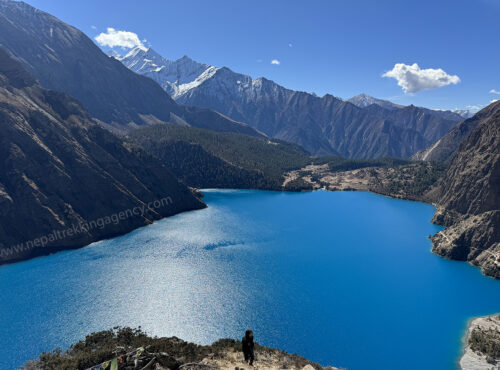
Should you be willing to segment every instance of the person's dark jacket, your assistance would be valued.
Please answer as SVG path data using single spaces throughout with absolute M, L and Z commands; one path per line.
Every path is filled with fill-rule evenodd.
M 242 349 L 244 353 L 249 353 L 254 350 L 254 343 L 253 339 L 254 338 L 250 339 L 246 337 L 243 337 L 242 342 Z

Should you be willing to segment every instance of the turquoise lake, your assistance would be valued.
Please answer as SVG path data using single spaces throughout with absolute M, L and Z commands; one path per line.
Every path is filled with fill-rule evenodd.
M 289 193 L 254 191 L 209 190 L 204 192 L 208 208 L 165 219 L 121 237 L 96 243 L 85 248 L 0 267 L 0 369 L 14 369 L 46 350 L 66 347 L 91 332 L 118 326 L 140 326 L 151 335 L 175 336 L 202 344 L 210 343 L 221 337 L 242 338 L 245 329 L 252 328 L 259 343 L 298 353 L 321 364 L 356 369 L 456 369 L 467 321 L 472 317 L 500 312 L 500 282 L 481 275 L 480 270 L 466 263 L 446 260 L 432 254 L 428 237 L 441 229 L 430 222 L 435 208 L 428 204 L 398 200 L 364 192 L 329 192 Z

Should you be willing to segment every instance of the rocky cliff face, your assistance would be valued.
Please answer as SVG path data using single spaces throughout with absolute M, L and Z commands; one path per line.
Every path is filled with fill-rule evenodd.
M 434 252 L 445 257 L 469 261 L 474 264 L 481 266 L 485 274 L 495 277 L 500 279 L 500 123 L 500 102 L 496 102 L 487 107 L 476 115 L 476 127 L 467 137 L 452 160 L 446 173 L 429 193 L 428 198 L 438 204 L 439 208 L 434 218 L 435 222 L 449 227 L 432 237 Z
M 50 253 L 63 249 L 81 247 L 97 240 L 122 234 L 160 218 L 181 212 L 204 207 L 203 203 L 173 177 L 165 167 L 141 150 L 125 145 L 118 139 L 95 123 L 79 102 L 65 94 L 43 89 L 31 75 L 0 48 L 0 167 L 0 264 Z
M 212 128 L 218 131 L 240 132 L 256 136 L 261 135 L 245 124 L 239 123 L 210 110 L 181 107 L 156 83 L 150 79 L 132 72 L 117 60 L 106 55 L 82 32 L 50 15 L 22 2 L 7 0 L 0 0 L 0 45 L 22 64 L 27 71 L 35 76 L 45 88 L 62 91 L 76 98 L 82 103 L 92 116 L 117 129 L 121 129 L 162 122 L 172 122 Z
M 403 107 L 364 95 L 353 100 L 362 107 L 328 95 L 320 98 L 312 94 L 290 90 L 264 78 L 253 79 L 247 75 L 236 73 L 225 67 L 220 68 L 198 63 L 186 57 L 173 61 L 166 60 L 151 49 L 136 48 L 119 60 L 134 71 L 154 79 L 179 103 L 199 106 L 214 109 L 238 121 L 245 122 L 271 137 L 299 144 L 312 153 L 318 155 L 333 154 L 351 158 L 370 158 L 387 156 L 408 157 L 432 144 L 463 118 L 453 112 L 439 112 L 417 107 Z

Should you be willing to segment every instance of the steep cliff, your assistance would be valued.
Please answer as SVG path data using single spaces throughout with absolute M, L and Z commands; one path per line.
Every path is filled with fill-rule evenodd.
M 500 279 L 500 102 L 496 102 L 487 107 L 477 114 L 473 119 L 478 119 L 476 127 L 461 144 L 459 150 L 453 158 L 445 174 L 428 194 L 428 198 L 439 206 L 433 221 L 449 227 L 432 237 L 434 252 L 445 257 L 462 260 L 466 260 L 481 267 L 484 273 Z

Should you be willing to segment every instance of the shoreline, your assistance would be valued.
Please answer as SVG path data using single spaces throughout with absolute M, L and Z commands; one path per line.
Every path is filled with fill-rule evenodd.
M 310 183 L 310 188 L 296 189 L 287 189 L 285 186 L 280 189 L 224 188 L 218 188 L 192 189 L 194 193 L 198 194 L 199 199 L 203 199 L 203 191 L 269 191 L 279 193 L 299 193 L 317 191 L 347 191 L 366 192 L 393 199 L 424 203 L 435 207 L 434 215 L 430 222 L 436 225 L 444 227 L 444 229 L 428 237 L 432 244 L 431 253 L 445 259 L 466 262 L 480 269 L 483 275 L 497 280 L 499 278 L 474 259 L 455 258 L 451 255 L 442 242 L 444 240 L 451 245 L 451 241 L 446 232 L 452 230 L 461 222 L 458 221 L 450 225 L 439 221 L 440 216 L 444 215 L 447 211 L 427 197 L 420 195 L 410 195 L 402 193 L 388 191 L 381 185 L 375 185 L 370 181 L 352 183 L 352 177 L 342 187 L 338 187 L 333 184 L 321 187 L 315 183 Z M 38 252 L 25 256 L 20 256 L 6 260 L 1 258 L 0 262 L 0 266 L 27 261 L 35 258 L 47 256 L 63 251 L 83 248 L 93 243 L 125 235 L 137 229 L 149 225 L 139 225 L 125 232 L 121 232 L 108 234 L 103 238 L 98 238 L 89 242 L 87 241 L 83 244 L 64 246 L 59 246 L 39 248 Z M 368 170 L 365 168 L 360 170 L 354 170 L 334 173 L 335 176 L 353 176 L 357 176 L 358 171 L 364 171 Z M 191 210 L 185 210 L 180 212 L 150 221 L 152 223 Z M 464 220 L 468 217 L 463 216 Z M 478 216 L 469 216 L 472 218 Z
M 28 261 L 49 256 L 61 252 L 81 249 L 96 243 L 126 235 L 136 230 L 149 226 L 158 221 L 168 218 L 173 217 L 186 212 L 195 211 L 207 208 L 208 206 L 203 202 L 201 202 L 202 207 L 197 207 L 190 209 L 179 210 L 169 215 L 150 220 L 141 224 L 132 225 L 123 232 L 113 232 L 113 231 L 106 233 L 101 237 L 100 236 L 92 237 L 82 243 L 76 243 L 72 245 L 60 246 L 40 246 L 32 249 L 32 253 L 7 259 L 0 258 L 0 267 Z
M 432 164 L 413 163 L 395 167 L 367 167 L 343 171 L 331 171 L 328 165 L 309 165 L 301 169 L 288 172 L 285 176 L 285 183 L 300 180 L 303 184 L 303 190 L 315 189 L 321 189 L 329 191 L 366 191 L 396 199 L 417 201 L 432 205 L 435 209 L 434 215 L 430 221 L 434 224 L 445 228 L 429 237 L 432 243 L 432 253 L 442 258 L 468 263 L 479 268 L 484 276 L 500 280 L 499 246 L 492 232 L 500 220 L 500 210 L 485 211 L 478 214 L 461 214 L 456 211 L 448 209 L 437 203 L 433 196 L 433 187 L 442 174 L 442 169 L 433 167 Z M 423 171 L 431 175 L 424 177 L 416 175 Z
M 185 212 L 189 212 L 207 208 L 209 206 L 181 211 L 174 214 L 152 220 L 151 224 L 139 225 L 125 232 L 111 233 L 102 238 L 97 239 L 85 244 L 79 244 L 64 246 L 54 246 L 38 247 L 37 252 L 30 255 L 11 258 L 6 260 L 4 259 L 0 259 L 0 267 L 24 262 L 38 258 L 46 257 L 60 252 L 76 250 L 89 246 L 95 243 L 115 238 L 126 235 L 134 231 L 150 225 L 158 221 L 172 217 Z M 362 192 L 369 193 L 393 199 L 424 203 L 432 205 L 437 209 L 437 206 L 422 199 L 415 199 L 398 196 L 372 190 L 364 189 L 315 189 L 293 190 L 283 189 L 279 190 L 261 189 L 255 189 L 247 188 L 243 189 L 235 188 L 208 188 L 204 189 L 193 189 L 200 194 L 200 200 L 204 197 L 203 191 L 225 191 L 229 192 L 238 191 L 262 191 L 280 193 L 301 193 L 317 191 L 323 191 L 336 192 L 340 191 L 345 192 Z

